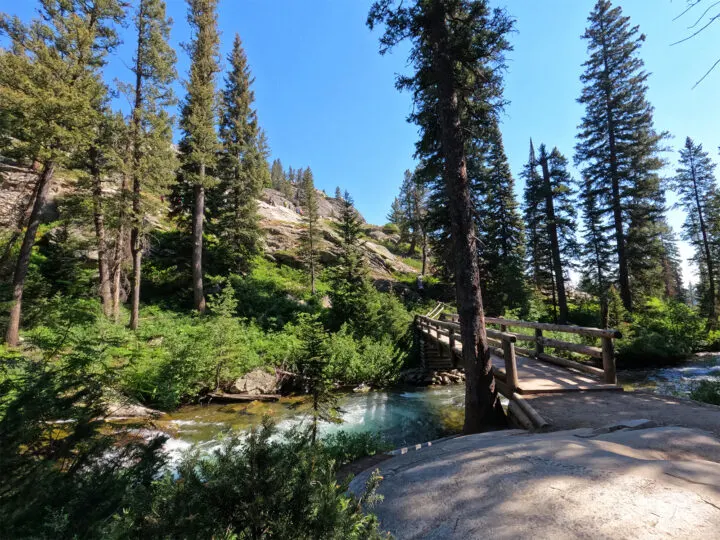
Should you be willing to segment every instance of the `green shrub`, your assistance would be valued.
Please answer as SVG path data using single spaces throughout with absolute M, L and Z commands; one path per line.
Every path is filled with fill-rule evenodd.
M 390 235 L 399 233 L 399 228 L 396 224 L 392 223 L 387 223 L 382 227 L 382 231 L 386 234 Z
M 243 440 L 232 435 L 210 456 L 201 456 L 196 450 L 186 456 L 172 473 L 166 467 L 159 438 L 146 443 L 130 432 L 109 432 L 104 423 L 103 388 L 114 383 L 115 369 L 99 370 L 94 357 L 113 344 L 97 339 L 83 347 L 60 352 L 53 362 L 1 357 L 3 368 L 11 361 L 21 369 L 0 383 L 0 537 L 13 538 L 381 538 L 376 518 L 363 513 L 362 507 L 369 507 L 381 498 L 374 493 L 381 477 L 372 474 L 365 493 L 359 500 L 346 495 L 347 484 L 338 484 L 336 474 L 339 461 L 373 450 L 373 441 L 357 439 L 343 451 L 339 447 L 339 441 L 312 445 L 306 433 L 292 433 L 283 443 L 271 442 L 273 428 L 267 421 Z
M 665 302 L 653 297 L 635 314 L 628 335 L 619 341 L 619 360 L 626 365 L 642 365 L 674 362 L 685 358 L 699 349 L 707 337 L 705 322 L 694 308 L 678 302 Z
M 379 435 L 371 432 L 354 432 L 340 431 L 323 437 L 320 441 L 326 454 L 334 461 L 337 467 L 343 466 L 366 456 L 372 456 L 392 449 L 392 446 Z
M 720 381 L 700 381 L 692 390 L 690 396 L 693 400 L 715 405 L 720 405 Z
M 114 535 L 125 537 L 172 538 L 295 538 L 299 539 L 340 538 L 359 539 L 381 538 L 376 517 L 362 513 L 361 505 L 370 506 L 381 498 L 375 494 L 380 477 L 372 474 L 365 495 L 358 500 L 346 495 L 347 484 L 338 484 L 336 477 L 336 463 L 322 444 L 312 446 L 306 434 L 296 433 L 283 443 L 271 442 L 272 426 L 266 422 L 261 428 L 252 430 L 245 442 L 232 435 L 212 456 L 203 457 L 197 451 L 184 458 L 174 475 L 169 474 L 156 484 L 150 509 L 144 504 L 132 505 L 113 525 Z

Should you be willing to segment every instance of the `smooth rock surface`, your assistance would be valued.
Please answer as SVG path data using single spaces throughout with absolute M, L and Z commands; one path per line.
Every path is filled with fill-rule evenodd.
M 273 394 L 277 391 L 277 380 L 275 375 L 261 369 L 255 369 L 234 382 L 230 389 L 230 393 L 234 393 L 241 394 L 246 393 L 250 395 Z
M 709 433 L 694 429 L 674 427 L 651 427 L 653 423 L 627 422 L 628 427 L 618 426 L 538 434 L 515 430 L 466 436 L 438 442 L 393 458 L 378 465 L 384 478 L 379 491 L 386 499 L 373 509 L 380 519 L 382 527 L 398 538 L 542 538 L 553 539 L 576 538 L 720 538 L 720 442 Z M 365 471 L 353 480 L 350 489 L 359 493 L 370 471 Z

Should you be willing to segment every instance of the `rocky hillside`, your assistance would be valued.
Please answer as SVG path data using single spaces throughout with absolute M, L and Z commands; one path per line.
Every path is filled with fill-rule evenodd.
M 266 254 L 279 262 L 291 265 L 300 265 L 300 260 L 297 249 L 304 224 L 301 209 L 298 205 L 296 192 L 290 199 L 277 190 L 265 189 L 258 203 L 262 226 L 265 231 Z M 37 176 L 31 170 L 4 164 L 0 166 L 0 231 L 15 230 L 22 214 L 26 212 Z M 399 240 L 397 235 L 384 233 L 381 227 L 365 223 L 363 244 L 373 277 L 380 279 L 391 279 L 395 273 L 414 273 L 417 271 L 385 247 L 392 246 Z M 319 249 L 321 263 L 330 264 L 336 260 L 340 246 L 340 238 L 335 226 L 341 213 L 342 201 L 327 196 L 322 192 L 318 192 L 318 201 L 322 239 Z M 57 201 L 72 190 L 75 180 L 70 177 L 60 174 L 53 185 L 45 213 L 48 220 L 59 218 Z M 155 216 L 147 216 L 153 221 Z

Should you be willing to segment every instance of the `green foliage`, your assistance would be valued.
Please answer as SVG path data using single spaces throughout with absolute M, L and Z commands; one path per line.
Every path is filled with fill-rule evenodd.
M 642 310 L 634 315 L 632 325 L 624 338 L 618 342 L 618 353 L 620 362 L 629 365 L 656 365 L 681 360 L 700 348 L 707 337 L 704 321 L 696 310 L 684 304 L 673 301 L 665 302 L 657 298 L 652 298 L 644 305 Z
M 320 440 L 324 451 L 334 462 L 338 467 L 351 463 L 363 457 L 375 455 L 379 453 L 391 450 L 392 446 L 379 435 L 371 432 L 354 432 L 340 431 L 335 433 L 325 436 Z
M 270 182 L 270 174 L 267 163 L 267 146 L 264 135 L 258 124 L 257 113 L 252 107 L 254 100 L 254 93 L 251 89 L 252 78 L 240 37 L 236 35 L 228 61 L 231 68 L 226 78 L 226 86 L 222 94 L 222 110 L 220 128 L 222 147 L 218 168 L 219 185 L 210 194 L 210 212 L 214 217 L 213 227 L 220 239 L 220 244 L 226 252 L 224 258 L 227 268 L 234 272 L 248 269 L 251 259 L 261 253 L 262 232 L 259 226 L 259 217 L 257 211 L 257 200 L 263 187 Z
M 406 354 L 387 336 L 379 341 L 367 336 L 360 339 L 354 338 L 345 325 L 337 332 L 329 336 L 327 346 L 327 353 L 329 361 L 328 370 L 329 376 L 336 380 L 351 384 L 367 383 L 376 386 L 384 386 L 393 382 L 402 367 Z
M 298 433 L 289 437 L 286 443 L 271 442 L 273 428 L 268 422 L 252 431 L 245 441 L 233 435 L 211 456 L 203 458 L 197 451 L 188 455 L 179 466 L 175 475 L 167 475 L 156 484 L 151 505 L 132 505 L 113 526 L 116 536 L 159 538 L 290 538 L 305 539 L 328 538 L 381 538 L 376 517 L 362 513 L 361 505 L 370 506 L 381 498 L 375 493 L 380 477 L 374 474 L 360 500 L 345 495 L 347 484 L 338 484 L 336 477 L 336 463 L 322 445 L 313 445 L 306 434 Z
M 62 353 L 39 362 L 3 353 L 4 378 L 0 384 L 0 473 L 4 481 L 0 487 L 0 535 L 9 538 L 228 538 L 269 536 L 283 538 L 381 538 L 376 518 L 362 511 L 382 498 L 375 493 L 381 477 L 372 475 L 360 500 L 346 495 L 347 484 L 337 484 L 336 467 L 347 460 L 376 451 L 381 444 L 371 437 L 338 437 L 314 446 L 305 433 L 294 433 L 282 443 L 271 442 L 272 426 L 267 422 L 243 440 L 232 434 L 213 455 L 203 457 L 196 451 L 184 457 L 173 474 L 167 470 L 161 449 L 161 437 L 146 443 L 126 432 L 104 429 L 103 390 L 113 383 L 114 370 L 99 369 L 95 360 L 115 344 L 100 338 L 60 342 Z M 12 364 L 14 372 L 8 377 L 8 366 Z
M 691 391 L 690 397 L 694 400 L 714 405 L 720 405 L 720 381 L 712 381 L 702 380 Z
M 106 367 L 110 351 L 118 345 L 116 337 L 101 331 L 93 334 L 76 333 L 75 326 L 85 324 L 91 316 L 83 309 L 67 309 L 51 323 L 55 331 L 38 331 L 35 342 L 44 342 L 44 356 L 36 360 L 2 352 L 0 361 L 3 371 L 0 384 L 0 473 L 3 479 L 0 489 L 0 536 L 7 538 L 69 538 L 102 537 L 107 522 L 128 500 L 143 502 L 164 461 L 157 451 L 163 441 L 156 439 L 146 444 L 126 432 L 109 435 L 104 423 L 105 409 L 103 396 L 107 387 L 116 384 L 117 371 Z
M 647 82 L 649 75 L 640 56 L 640 49 L 645 37 L 623 12 L 621 6 L 613 6 L 610 0 L 598 0 L 590 13 L 588 26 L 583 37 L 588 42 L 588 58 L 580 81 L 584 84 L 579 101 L 586 109 L 579 130 L 575 161 L 582 166 L 584 210 L 591 213 L 595 226 L 590 232 L 599 251 L 610 252 L 611 230 L 615 243 L 611 271 L 618 274 L 621 295 L 625 309 L 633 310 L 633 295 L 661 294 L 663 287 L 662 267 L 657 263 L 663 256 L 662 233 L 666 226 L 663 216 L 665 200 L 660 185 L 659 171 L 664 165 L 659 153 L 664 135 L 656 132 L 653 121 L 653 109 L 647 98 Z M 605 275 L 596 286 L 605 292 Z M 593 273 L 601 258 L 594 256 L 592 265 Z

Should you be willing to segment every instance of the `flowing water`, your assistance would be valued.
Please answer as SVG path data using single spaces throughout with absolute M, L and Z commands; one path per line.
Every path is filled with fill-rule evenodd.
M 352 432 L 371 432 L 382 435 L 394 448 L 424 442 L 459 432 L 462 426 L 464 391 L 464 385 L 438 387 L 399 389 L 343 394 L 340 398 L 342 424 L 321 423 L 321 433 L 331 433 L 341 430 Z M 156 429 L 170 436 L 166 446 L 172 455 L 197 444 L 204 452 L 216 448 L 223 435 L 232 430 L 244 431 L 261 422 L 264 416 L 269 416 L 276 424 L 279 437 L 293 427 L 309 422 L 309 403 L 306 397 L 285 398 L 275 403 L 219 404 L 187 406 L 155 422 Z M 676 367 L 620 371 L 617 378 L 626 389 L 646 390 L 661 394 L 688 397 L 693 385 L 702 380 L 720 380 L 720 355 L 699 355 Z

